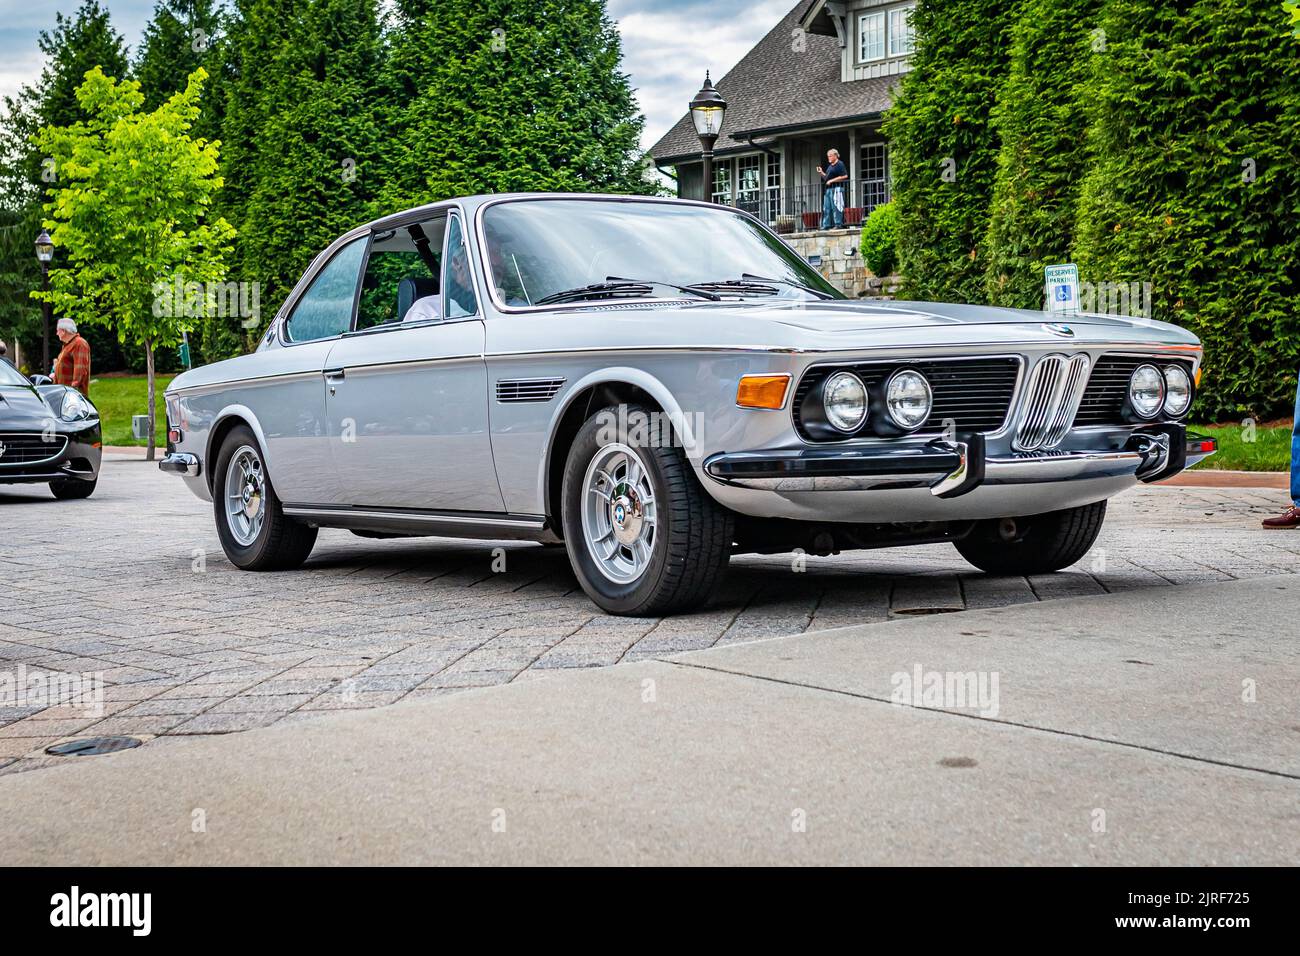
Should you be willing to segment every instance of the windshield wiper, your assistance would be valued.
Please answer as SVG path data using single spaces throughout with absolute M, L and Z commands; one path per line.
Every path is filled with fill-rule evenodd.
M 719 301 L 721 297 L 708 291 L 654 280 L 629 279 L 610 275 L 605 281 L 571 289 L 555 292 L 537 300 L 533 305 L 541 305 L 608 298 L 631 298 L 647 296 L 651 294 L 655 286 L 662 286 L 676 289 L 698 297 L 714 301 Z
M 828 294 L 822 291 L 793 281 L 768 278 L 743 272 L 741 279 L 717 280 L 697 283 L 695 288 L 769 295 L 775 295 L 778 291 L 776 287 L 782 285 L 800 290 L 824 300 L 833 298 Z
M 609 275 L 606 280 L 618 282 L 626 282 L 650 286 L 661 286 L 670 288 L 713 301 L 720 301 L 721 297 L 706 290 L 697 287 L 656 280 L 650 280 L 628 279 Z

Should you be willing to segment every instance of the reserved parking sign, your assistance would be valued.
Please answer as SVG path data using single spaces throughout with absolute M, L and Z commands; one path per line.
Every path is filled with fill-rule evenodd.
M 1072 313 L 1079 311 L 1079 284 L 1077 267 L 1074 263 L 1045 266 L 1045 287 L 1047 311 L 1051 313 Z

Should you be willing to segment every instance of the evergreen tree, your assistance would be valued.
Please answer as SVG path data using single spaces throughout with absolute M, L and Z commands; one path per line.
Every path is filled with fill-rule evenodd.
M 1081 95 L 1087 105 L 1089 165 L 1081 190 L 1075 255 L 1083 279 L 1099 283 L 1151 283 L 1153 316 L 1185 326 L 1201 337 L 1207 351 L 1198 414 L 1214 419 L 1249 412 L 1265 417 L 1290 412 L 1300 348 L 1297 297 L 1300 293 L 1300 57 L 1293 38 L 1280 27 L 1276 0 L 1107 0 L 1101 24 L 1107 42 Z
M 399 4 L 387 83 L 388 101 L 396 105 L 384 168 L 383 209 L 392 209 L 451 196 L 484 192 L 528 190 L 646 193 L 652 188 L 643 178 L 639 140 L 643 124 L 627 77 L 620 71 L 621 49 L 618 33 L 607 16 L 603 0 L 537 0 L 526 4 L 505 0 L 405 0 Z
M 1092 56 L 1105 54 L 1106 39 L 1096 20 L 1102 0 L 1025 0 L 1013 31 L 1010 73 L 993 113 L 993 125 L 1001 142 L 988 226 L 986 288 L 989 303 L 1034 310 L 1043 307 L 1044 265 L 1069 261 L 1078 189 L 1085 170 L 1085 110 L 1079 88 L 1090 75 Z
M 911 18 L 917 35 L 917 47 L 883 127 L 890 144 L 894 200 L 898 208 L 898 252 L 905 293 L 908 298 L 973 302 L 983 301 L 987 253 L 984 246 L 999 145 L 989 118 L 1008 71 L 1011 27 L 1018 4 L 1001 0 L 919 0 Z
M 41 356 L 41 309 L 27 294 L 42 283 L 32 244 L 41 227 L 43 191 L 58 180 L 58 169 L 35 145 L 32 138 L 44 126 L 73 124 L 81 115 L 75 92 L 87 73 L 98 65 L 108 75 L 125 76 L 129 65 L 122 37 L 113 29 L 107 8 L 95 0 L 85 0 L 72 16 L 56 12 L 54 29 L 38 34 L 38 44 L 47 61 L 36 84 L 22 86 L 16 96 L 5 96 L 0 123 L 0 207 L 3 217 L 5 261 L 0 267 L 0 301 L 9 305 L 0 317 L 0 337 L 10 342 L 17 336 L 35 372 Z M 92 362 L 97 369 L 122 368 L 124 359 L 115 339 L 103 330 L 92 330 L 86 337 L 92 349 Z M 50 330 L 51 352 L 56 355 L 59 344 Z M 63 265 L 56 252 L 55 269 Z
M 381 67 L 381 32 L 376 0 L 240 0 L 227 45 L 230 73 L 221 135 L 228 179 L 220 201 L 222 212 L 240 231 L 231 278 L 260 284 L 263 308 L 274 310 L 315 255 L 339 233 L 367 220 L 379 182 L 387 174 L 377 161 L 376 84 Z
M 155 108 L 175 93 L 184 90 L 188 76 L 201 67 L 212 76 L 221 27 L 220 11 L 216 0 L 158 0 L 151 21 L 146 26 L 134 69 L 134 77 L 140 84 L 149 109 Z M 196 132 L 202 128 L 202 116 Z

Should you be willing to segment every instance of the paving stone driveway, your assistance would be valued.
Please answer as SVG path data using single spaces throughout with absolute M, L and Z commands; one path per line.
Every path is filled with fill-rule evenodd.
M 432 539 L 366 540 L 338 530 L 322 531 L 315 552 L 303 571 L 255 575 L 234 570 L 221 555 L 209 506 L 149 462 L 108 461 L 95 496 L 83 502 L 56 502 L 43 487 L 0 486 L 0 681 L 42 673 L 103 673 L 104 703 L 101 717 L 73 707 L 0 706 L 0 773 L 31 769 L 75 758 L 44 756 L 44 747 L 67 737 L 102 734 L 173 735 L 227 733 L 344 708 L 364 708 L 539 676 L 549 669 L 605 665 L 724 643 L 890 619 L 894 615 L 995 606 L 1149 586 L 1211 581 L 1259 574 L 1300 572 L 1300 532 L 1260 532 L 1257 520 L 1282 506 L 1284 492 L 1230 488 L 1141 488 L 1115 499 L 1097 548 L 1070 571 L 1042 577 L 993 579 L 977 574 L 947 545 L 806 558 L 806 568 L 796 572 L 789 557 L 736 558 L 726 586 L 702 613 L 668 619 L 628 619 L 603 616 L 578 589 L 563 551 L 529 544 Z

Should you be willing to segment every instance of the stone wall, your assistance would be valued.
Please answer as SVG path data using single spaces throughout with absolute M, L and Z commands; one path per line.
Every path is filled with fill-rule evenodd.
M 829 281 L 849 297 L 893 298 L 900 283 L 900 276 L 877 277 L 864 265 L 859 248 L 860 229 L 846 229 L 786 234 L 784 238 Z

